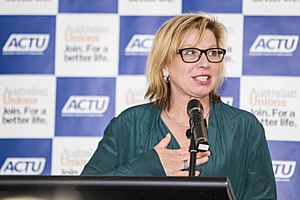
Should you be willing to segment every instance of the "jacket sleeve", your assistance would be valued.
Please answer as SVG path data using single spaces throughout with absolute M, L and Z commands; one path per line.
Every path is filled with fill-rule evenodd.
M 119 120 L 113 119 L 107 127 L 105 131 L 104 135 L 92 157 L 85 166 L 81 174 L 87 176 L 131 176 L 164 176 L 165 174 L 162 166 L 158 156 L 154 149 L 150 149 L 147 151 L 140 153 L 136 153 L 137 151 L 133 149 L 132 145 L 128 143 L 131 137 L 128 135 L 134 133 L 126 133 L 130 131 L 127 127 L 123 121 L 123 123 Z
M 262 200 L 260 199 L 268 200 L 272 200 L 276 199 L 276 187 L 274 175 L 272 166 L 272 162 L 268 147 L 267 141 L 265 137 L 265 132 L 263 127 L 257 120 L 255 124 L 251 126 L 253 133 L 250 142 L 251 142 L 249 166 L 247 171 L 246 182 L 246 186 L 247 190 L 245 191 L 243 199 L 252 200 Z

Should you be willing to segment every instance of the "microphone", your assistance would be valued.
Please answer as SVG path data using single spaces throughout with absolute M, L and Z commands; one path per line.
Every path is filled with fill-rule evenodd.
M 204 120 L 203 113 L 203 107 L 199 100 L 193 99 L 189 101 L 187 107 L 187 114 L 188 114 L 190 118 L 189 122 L 190 122 L 191 133 L 194 138 L 195 145 L 196 149 L 203 152 L 208 150 L 209 148 L 207 132 Z

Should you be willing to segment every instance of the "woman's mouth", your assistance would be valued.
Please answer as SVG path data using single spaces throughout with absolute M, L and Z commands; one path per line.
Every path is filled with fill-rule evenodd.
M 208 81 L 209 77 L 208 75 L 200 75 L 202 76 L 198 76 L 194 77 L 197 81 Z

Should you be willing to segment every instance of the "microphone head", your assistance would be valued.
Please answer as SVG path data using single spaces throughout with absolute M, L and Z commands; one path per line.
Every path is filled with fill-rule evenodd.
M 195 109 L 200 109 L 202 112 L 203 108 L 203 107 L 199 100 L 195 99 L 191 99 L 188 103 L 187 108 L 187 114 L 190 115 L 190 112 Z

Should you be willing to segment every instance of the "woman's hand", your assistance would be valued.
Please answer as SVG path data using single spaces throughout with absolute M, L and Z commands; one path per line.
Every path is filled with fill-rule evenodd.
M 167 176 L 188 176 L 189 172 L 187 169 L 190 162 L 190 153 L 188 149 L 178 149 L 174 150 L 172 149 L 168 149 L 167 147 L 171 140 L 171 135 L 172 134 L 168 133 L 165 138 L 162 139 L 154 148 L 156 151 L 159 157 L 163 167 Z M 200 165 L 207 162 L 210 155 L 209 151 L 205 152 L 201 152 L 197 153 L 196 166 Z M 197 171 L 195 173 L 196 177 L 201 172 Z

